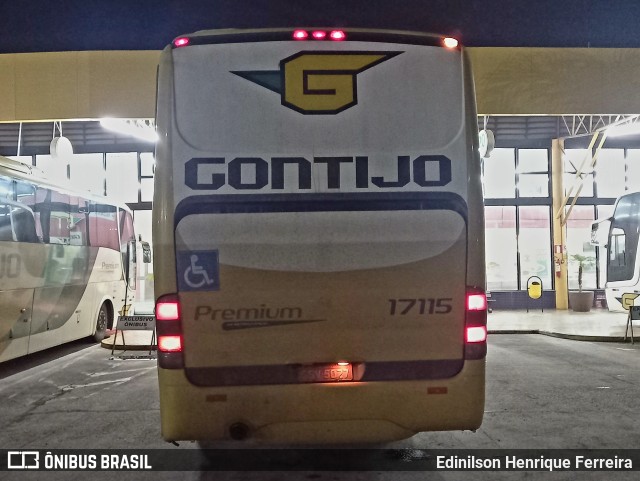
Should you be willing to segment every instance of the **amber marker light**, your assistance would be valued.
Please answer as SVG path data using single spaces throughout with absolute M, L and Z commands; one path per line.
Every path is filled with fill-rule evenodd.
M 444 46 L 447 48 L 452 49 L 456 48 L 460 45 L 459 44 L 458 40 L 452 37 L 444 37 L 442 41 Z

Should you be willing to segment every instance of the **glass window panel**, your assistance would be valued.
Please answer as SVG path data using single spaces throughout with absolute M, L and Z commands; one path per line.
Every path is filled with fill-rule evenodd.
M 152 243 L 152 210 L 137 210 L 132 213 L 134 213 L 134 223 L 136 235 L 142 238 L 142 240 L 147 242 Z
M 92 154 L 76 154 L 70 160 L 70 180 L 76 189 L 85 191 L 89 191 L 97 195 L 104 195 L 104 190 L 105 172 L 103 162 L 103 153 L 94 153 Z
M 153 303 L 154 300 L 153 263 L 146 263 L 142 262 L 142 257 L 138 257 L 138 272 L 139 278 L 137 296 L 137 301 L 144 302 Z M 148 242 L 152 248 L 152 210 L 139 210 L 134 212 L 134 221 L 136 232 L 136 236 L 140 236 L 143 241 Z
M 579 181 L 576 177 L 576 173 L 565 173 L 563 178 L 565 195 L 573 188 L 572 192 L 574 195 L 579 187 Z M 578 198 L 579 197 L 593 197 L 594 193 L 593 180 L 593 174 L 589 174 L 585 176 Z
M 593 197 L 594 193 L 593 184 L 593 173 L 590 167 L 591 161 L 591 152 L 587 149 L 568 149 L 565 151 L 564 162 L 565 167 L 564 186 L 565 194 L 575 185 L 579 184 L 580 180 L 576 178 L 576 173 L 581 167 L 587 157 L 586 164 L 582 170 L 584 180 L 582 186 L 579 197 Z
M 153 178 L 142 178 L 141 181 L 141 202 L 151 202 L 153 199 L 154 186 L 154 182 Z
M 116 202 L 123 203 L 129 202 L 134 203 L 138 202 L 138 191 L 139 187 L 138 176 L 138 172 L 137 153 L 107 153 L 106 165 L 107 167 L 107 196 Z
M 518 164 L 517 173 L 534 173 L 548 172 L 549 168 L 548 159 L 548 149 L 518 149 Z
M 567 221 L 567 247 L 568 263 L 567 267 L 568 271 L 568 283 L 570 289 L 578 289 L 578 269 L 581 260 L 583 265 L 582 284 L 582 289 L 596 289 L 595 247 L 591 243 L 591 226 L 594 221 L 594 206 L 574 206 L 570 216 Z
M 551 273 L 550 220 L 550 212 L 548 206 L 521 206 L 519 210 L 519 230 L 518 243 L 520 255 L 521 277 L 521 287 L 526 290 L 527 280 L 532 276 L 538 276 L 542 281 L 543 289 L 552 289 Z
M 485 197 L 490 198 L 515 198 L 515 153 L 514 149 L 508 149 L 500 148 L 493 151 L 490 158 L 484 160 L 483 165 L 484 174 L 483 179 Z
M 50 155 L 36 155 L 36 164 L 39 169 L 42 170 L 48 180 L 55 183 L 67 184 L 68 182 L 67 171 L 68 163 L 58 158 L 54 158 Z
M 625 161 L 623 149 L 602 149 L 598 157 L 596 168 L 596 178 L 597 193 L 598 197 L 617 197 L 625 192 Z
M 500 290 L 517 289 L 517 252 L 515 210 L 515 206 L 490 206 L 485 208 L 486 231 L 485 229 L 486 249 L 487 285 L 488 290 Z
M 549 178 L 548 174 L 520 174 L 518 180 L 518 193 L 520 197 L 549 197 Z
M 632 191 L 636 191 L 640 190 L 640 149 L 630 149 L 627 151 L 626 162 L 627 166 L 626 179 L 626 186 L 627 190 Z
M 154 176 L 154 171 L 155 161 L 154 154 L 149 152 L 140 153 L 141 167 L 141 176 L 145 177 Z

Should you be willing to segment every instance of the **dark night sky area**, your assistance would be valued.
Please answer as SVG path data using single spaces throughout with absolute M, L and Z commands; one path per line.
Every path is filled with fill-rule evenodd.
M 429 31 L 444 34 L 457 34 L 467 46 L 598 47 L 640 47 L 640 0 L 368 0 L 307 0 L 124 0 L 104 1 L 82 0 L 0 0 L 0 53 L 88 50 L 131 50 L 160 49 L 178 35 L 208 28 L 241 28 L 307 26 L 363 27 Z

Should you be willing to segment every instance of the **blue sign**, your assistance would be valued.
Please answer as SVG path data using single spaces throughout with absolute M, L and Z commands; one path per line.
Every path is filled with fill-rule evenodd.
M 178 286 L 180 291 L 214 291 L 219 290 L 220 286 L 219 277 L 219 271 L 218 250 L 211 251 L 179 251 L 177 255 L 177 270 Z

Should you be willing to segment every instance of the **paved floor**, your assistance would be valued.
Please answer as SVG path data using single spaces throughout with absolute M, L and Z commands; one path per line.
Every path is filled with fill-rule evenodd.
M 620 342 L 624 340 L 628 316 L 624 313 L 610 312 L 605 309 L 595 309 L 590 312 L 585 313 L 555 310 L 547 310 L 543 312 L 539 310 L 508 310 L 496 310 L 488 314 L 488 329 L 490 334 L 521 333 L 534 333 L 585 341 L 605 341 Z M 148 350 L 152 342 L 152 331 L 118 331 L 117 338 L 113 334 L 109 337 L 102 341 L 102 346 L 108 349 L 112 349 L 115 340 L 115 350 Z M 634 321 L 634 338 L 640 343 L 640 321 Z

